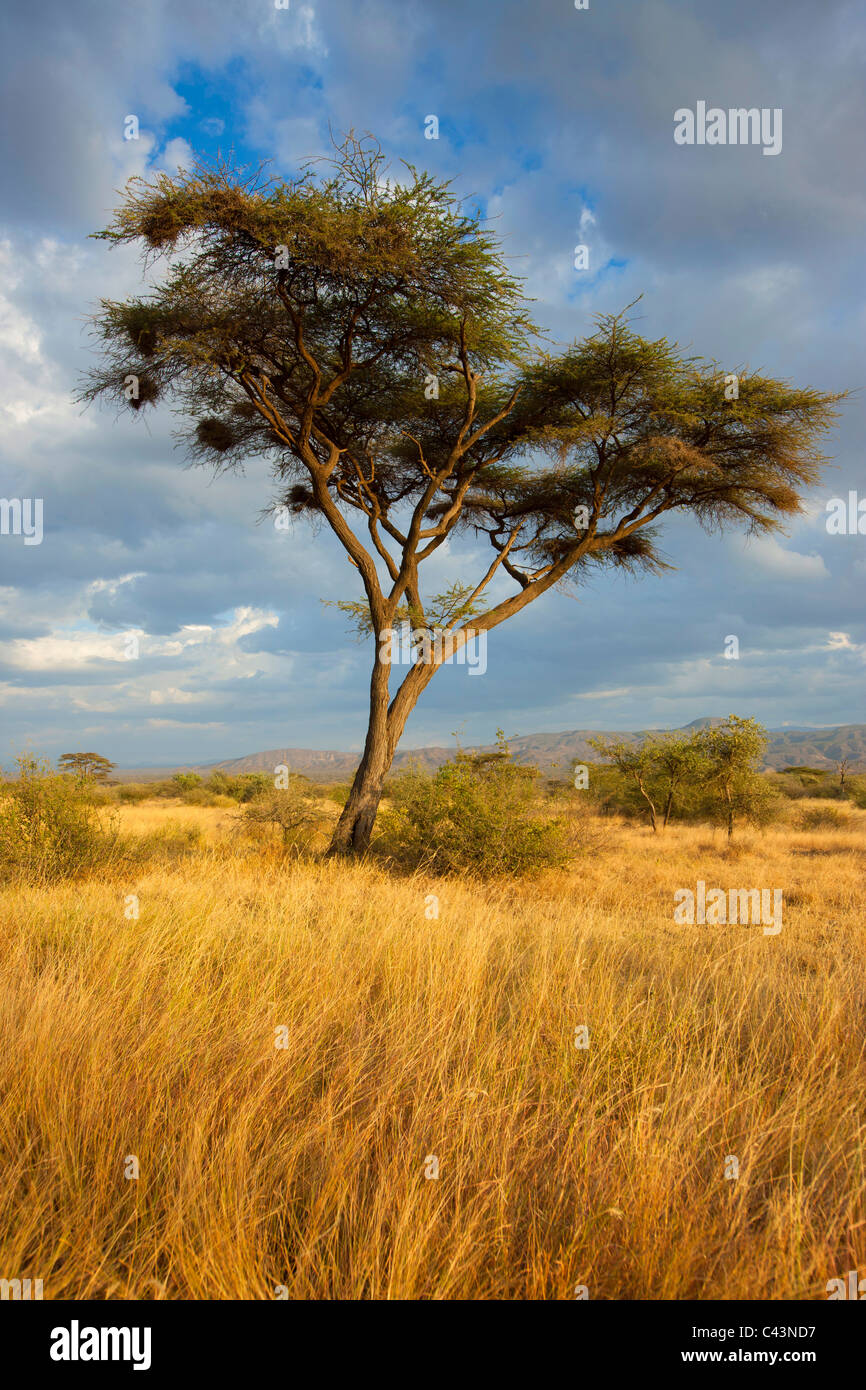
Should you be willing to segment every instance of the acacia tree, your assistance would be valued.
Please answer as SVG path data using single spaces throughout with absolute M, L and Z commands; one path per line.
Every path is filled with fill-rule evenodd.
M 713 819 L 726 826 L 728 840 L 733 836 L 735 820 L 740 817 L 758 825 L 771 813 L 774 797 L 770 784 L 760 775 L 759 766 L 768 741 L 765 729 L 756 720 L 730 715 L 718 725 L 709 725 L 697 731 L 695 743 L 702 761 L 707 793 L 707 804 Z
M 656 803 L 657 795 L 655 788 L 656 761 L 654 747 L 649 739 L 641 744 L 618 740 L 608 740 L 602 737 L 595 737 L 588 740 L 590 746 L 613 764 L 621 775 L 632 780 L 648 809 L 653 834 L 658 833 L 658 808 Z
M 701 749 L 695 734 L 678 736 L 669 735 L 654 742 L 654 754 L 659 776 L 664 791 L 663 830 L 668 825 L 678 791 L 700 776 L 702 758 Z
M 815 438 L 832 420 L 837 397 L 740 372 L 739 400 L 727 401 L 718 364 L 685 357 L 668 340 L 645 341 L 621 315 L 602 315 L 588 339 L 559 352 L 546 351 L 495 237 L 442 183 L 408 165 L 399 182 L 385 178 L 384 156 L 372 140 L 350 135 L 321 170 L 311 163 L 295 180 L 280 183 L 221 164 L 131 182 L 102 239 L 142 245 L 146 266 L 163 257 L 166 274 L 140 298 L 102 302 L 94 322 L 105 356 L 82 390 L 82 399 L 106 398 L 134 408 L 171 398 L 187 422 L 181 434 L 193 457 L 225 469 L 264 455 L 279 486 L 273 505 L 329 527 L 359 574 L 373 653 L 365 750 L 331 845 L 334 852 L 363 851 L 369 843 L 382 787 L 409 714 L 438 667 L 474 633 L 492 630 L 564 581 L 579 580 L 594 565 L 663 568 L 652 526 L 665 511 L 689 511 L 708 528 L 734 522 L 765 532 L 799 509 L 799 492 L 820 477 Z M 490 563 L 469 581 L 425 599 L 420 567 L 463 527 L 490 542 Z M 450 637 L 409 669 L 393 693 L 387 633 L 404 614 L 422 631 L 441 626 Z
M 71 773 L 84 778 L 91 778 L 97 781 L 105 781 L 111 772 L 117 765 L 101 755 L 91 752 L 80 752 L 61 755 L 58 759 L 58 770 L 65 773 Z

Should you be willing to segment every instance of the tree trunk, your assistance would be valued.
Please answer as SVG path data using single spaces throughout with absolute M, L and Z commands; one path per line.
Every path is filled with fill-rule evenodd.
M 388 683 L 390 664 L 381 662 L 377 655 L 371 676 L 370 691 L 370 714 L 364 752 L 348 797 L 334 832 L 328 852 L 329 856 L 336 855 L 363 854 L 369 845 L 382 792 L 384 779 L 393 758 L 393 750 L 389 753 L 388 724 Z
M 652 828 L 654 834 L 658 833 L 656 810 L 654 803 L 645 788 L 642 778 L 638 777 L 636 779 L 640 791 L 647 803 L 649 810 Z
M 396 749 L 409 715 L 438 666 L 431 664 L 413 665 L 388 707 L 390 663 L 380 661 L 377 655 L 372 672 L 370 690 L 370 716 L 364 752 L 348 797 L 336 827 L 327 853 L 329 857 L 339 855 L 363 855 L 369 847 L 386 776 L 391 767 Z

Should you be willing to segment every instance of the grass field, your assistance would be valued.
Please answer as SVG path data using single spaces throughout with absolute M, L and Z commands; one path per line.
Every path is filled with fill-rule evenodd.
M 117 812 L 127 834 L 151 833 L 167 820 L 203 828 L 198 848 L 87 881 L 3 893 L 0 1010 L 0 1275 L 43 1278 L 45 1298 L 292 1298 L 573 1298 L 580 1284 L 593 1299 L 825 1298 L 825 1281 L 866 1264 L 864 1137 L 866 966 L 866 814 L 854 812 L 848 830 L 744 832 L 731 849 L 708 830 L 673 827 L 662 837 L 612 820 L 575 868 L 527 881 L 480 885 L 419 877 L 389 878 L 380 867 L 282 859 L 273 846 L 240 840 L 226 810 L 146 804 Z M 700 880 L 724 887 L 782 887 L 785 917 L 778 936 L 747 926 L 675 926 L 672 894 Z M 729 1155 L 739 1161 L 739 1178 L 724 1176 Z M 574 1045 L 579 1026 L 588 1028 L 588 1049 Z

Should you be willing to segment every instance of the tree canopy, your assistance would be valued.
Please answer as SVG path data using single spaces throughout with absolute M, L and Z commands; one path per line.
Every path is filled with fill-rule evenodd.
M 61 755 L 58 759 L 58 771 L 71 774 L 99 781 L 105 781 L 110 773 L 117 765 L 101 755 L 91 752 L 78 752 Z

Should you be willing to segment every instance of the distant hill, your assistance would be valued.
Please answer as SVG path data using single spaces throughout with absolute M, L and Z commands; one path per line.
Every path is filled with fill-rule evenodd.
M 770 731 L 765 766 L 776 769 L 789 765 L 805 765 L 832 770 L 840 758 L 847 757 L 853 766 L 866 768 L 866 724 L 854 724 L 833 728 L 783 728 Z M 194 768 L 204 776 L 218 769 L 233 774 L 255 771 L 272 771 L 280 763 L 317 781 L 345 781 L 352 776 L 361 757 L 358 752 L 281 748 L 267 750 Z M 659 730 L 628 732 L 584 729 L 558 732 L 529 734 L 508 740 L 513 753 L 519 762 L 535 764 L 549 775 L 565 774 L 573 760 L 590 760 L 594 755 L 586 740 L 597 735 L 639 742 Z M 393 768 L 400 771 L 412 763 L 430 771 L 454 756 L 454 745 L 398 751 Z M 150 768 L 119 771 L 114 774 L 119 781 L 150 780 L 171 775 L 173 768 Z M 690 730 L 723 722 L 719 717 L 696 719 L 685 727 Z M 470 745 L 476 751 L 492 751 L 494 745 Z

